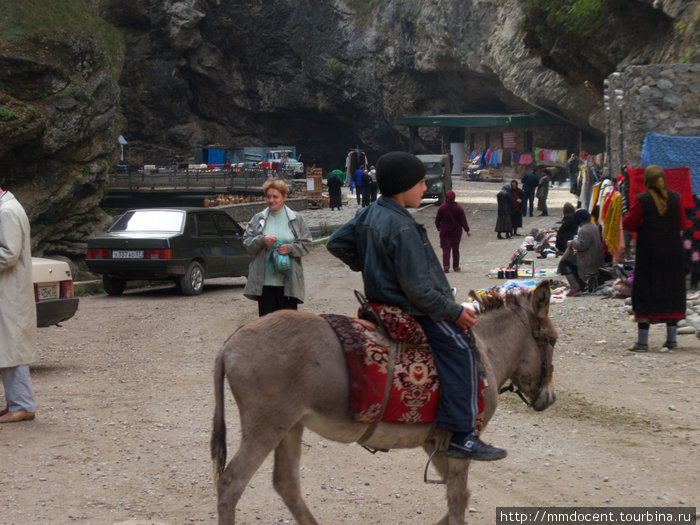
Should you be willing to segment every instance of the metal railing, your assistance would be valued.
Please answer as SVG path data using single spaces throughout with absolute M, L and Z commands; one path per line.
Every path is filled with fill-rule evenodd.
M 147 191 L 163 190 L 202 190 L 225 191 L 237 189 L 259 189 L 266 180 L 272 178 L 283 178 L 289 185 L 294 178 L 294 171 L 290 169 L 246 168 L 233 167 L 229 168 L 197 169 L 170 167 L 156 167 L 152 169 L 137 169 L 133 170 L 121 169 L 109 175 L 110 185 L 110 190 Z

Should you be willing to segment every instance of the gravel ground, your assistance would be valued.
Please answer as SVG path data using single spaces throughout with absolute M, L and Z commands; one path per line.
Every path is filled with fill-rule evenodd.
M 89 524 L 141 523 L 160 524 L 215 523 L 216 501 L 208 444 L 213 407 L 212 372 L 214 358 L 223 341 L 239 325 L 256 317 L 256 304 L 241 296 L 245 278 L 208 280 L 203 295 L 180 297 L 171 285 L 131 290 L 120 297 L 83 296 L 77 316 L 62 326 L 39 329 L 40 359 L 31 367 L 38 405 L 36 421 L 5 425 L 0 432 L 0 491 L 4 500 L 1 522 L 20 525 L 82 523 Z M 471 466 L 468 523 L 494 524 L 497 506 L 697 506 L 700 403 L 700 342 L 692 335 L 679 335 L 680 348 L 667 353 L 629 354 L 623 350 L 634 340 L 635 327 L 623 301 L 589 294 L 552 305 L 551 314 L 560 331 L 554 361 L 558 400 L 548 411 L 533 414 L 514 395 L 504 394 L 484 439 L 510 451 L 505 460 Z M 388 524 L 433 523 L 445 510 L 444 487 L 421 482 L 426 458 L 418 449 L 370 455 L 358 446 L 332 443 L 308 431 L 304 435 L 301 477 L 305 497 L 319 523 Z M 455 181 L 457 200 L 465 206 L 473 235 L 462 242 L 463 271 L 447 276 L 462 298 L 470 291 L 499 283 L 487 276 L 491 268 L 505 264 L 521 241 L 495 239 L 495 196 L 500 184 Z M 302 310 L 354 315 L 357 306 L 351 290 L 361 287 L 360 275 L 349 271 L 319 244 L 304 260 L 308 300 Z M 295 523 L 271 485 L 272 461 L 269 457 L 253 478 L 239 503 L 239 523 Z M 564 188 L 550 191 L 550 217 L 525 218 L 525 230 L 556 226 L 562 204 L 571 197 Z M 303 213 L 312 226 L 341 224 L 356 212 L 353 199 L 343 211 L 309 210 Z M 235 450 L 238 439 L 238 416 L 232 397 L 227 395 L 228 448 Z M 437 247 L 433 205 L 415 211 L 416 219 L 425 223 Z M 650 343 L 656 349 L 664 339 L 663 327 L 652 327 Z M 538 267 L 554 268 L 557 260 L 537 260 Z

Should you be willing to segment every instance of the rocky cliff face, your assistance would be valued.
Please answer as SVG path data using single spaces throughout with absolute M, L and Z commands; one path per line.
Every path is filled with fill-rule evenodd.
M 111 1 L 103 15 L 126 35 L 127 49 L 125 71 L 121 84 L 134 162 L 172 162 L 174 158 L 190 159 L 195 146 L 216 143 L 232 146 L 293 144 L 305 154 L 307 162 L 317 158 L 324 166 L 341 164 L 347 149 L 358 145 L 377 152 L 406 146 L 405 137 L 394 126 L 396 116 L 406 114 L 545 109 L 563 116 L 602 139 L 605 124 L 602 106 L 603 79 L 619 65 L 671 59 L 673 46 L 679 46 L 673 26 L 675 21 L 691 19 L 697 6 L 680 0 L 619 2 L 625 7 L 608 12 L 592 35 L 580 37 L 574 28 L 565 37 L 575 45 L 566 46 L 559 32 L 534 20 L 527 21 L 521 0 L 481 1 L 427 0 L 357 0 L 236 2 L 193 0 L 177 2 L 152 1 L 146 10 L 136 2 Z
M 32 226 L 33 253 L 75 254 L 84 251 L 84 239 L 95 229 L 110 221 L 99 208 L 105 181 L 117 158 L 116 141 L 124 122 L 119 109 L 119 80 L 123 54 L 123 44 L 119 33 L 87 9 L 83 2 L 67 1 L 53 7 L 42 4 L 40 14 L 33 2 L 1 2 L 0 30 L 0 186 L 13 192 L 27 210 Z
M 620 65 L 678 59 L 686 48 L 698 3 L 675 0 L 630 0 L 618 2 L 631 11 L 610 13 L 592 37 L 561 40 L 562 33 L 526 17 L 522 0 L 317 0 L 244 2 L 232 0 L 106 0 L 92 2 L 97 13 L 123 35 L 124 47 L 108 48 L 97 34 L 109 34 L 108 27 L 92 34 L 61 32 L 42 46 L 39 31 L 14 43 L 0 43 L 0 74 L 3 78 L 0 105 L 17 108 L 18 120 L 0 122 L 0 156 L 34 223 L 37 249 L 75 254 L 82 249 L 80 241 L 103 219 L 97 207 L 107 172 L 117 160 L 119 133 L 127 137 L 126 161 L 133 164 L 190 161 L 195 146 L 221 144 L 232 147 L 294 144 L 307 163 L 317 161 L 325 167 L 341 166 L 347 149 L 358 146 L 374 152 L 407 147 L 406 131 L 394 126 L 396 116 L 435 113 L 516 111 L 540 109 L 562 115 L 601 139 L 605 127 L 602 102 L 603 79 Z M 37 44 L 30 49 L 22 46 L 28 40 Z M 678 32 L 681 21 L 687 30 Z

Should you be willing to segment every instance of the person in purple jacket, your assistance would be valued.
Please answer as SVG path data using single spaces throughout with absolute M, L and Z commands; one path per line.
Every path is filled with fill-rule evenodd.
M 446 202 L 442 204 L 439 208 L 435 218 L 435 224 L 439 232 L 440 244 L 442 251 L 443 266 L 445 273 L 448 273 L 450 268 L 450 254 L 452 254 L 453 269 L 456 273 L 460 271 L 459 261 L 460 259 L 459 248 L 463 230 L 470 236 L 471 234 L 463 207 L 455 202 L 456 194 L 451 190 L 446 193 Z

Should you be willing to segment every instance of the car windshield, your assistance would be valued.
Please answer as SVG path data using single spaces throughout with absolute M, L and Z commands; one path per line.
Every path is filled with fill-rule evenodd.
M 121 216 L 114 225 L 110 228 L 109 232 L 137 232 L 141 231 L 154 232 L 179 232 L 182 230 L 185 214 L 183 211 L 175 210 L 137 210 L 128 212 Z

